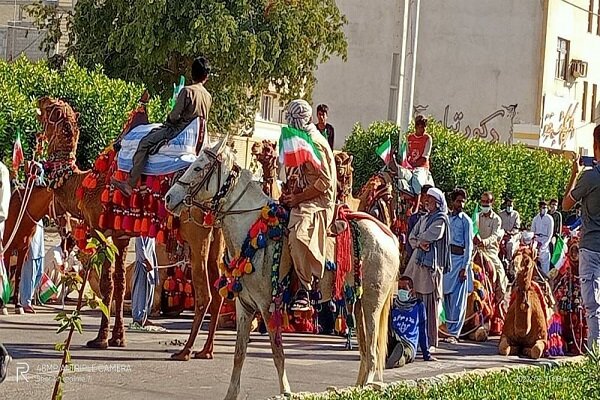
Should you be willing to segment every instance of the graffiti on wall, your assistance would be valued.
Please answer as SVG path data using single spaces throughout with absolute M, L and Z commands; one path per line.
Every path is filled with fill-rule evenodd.
M 562 109 L 558 113 L 552 112 L 545 113 L 542 126 L 541 139 L 544 144 L 550 147 L 557 148 L 564 150 L 568 142 L 574 138 L 575 132 L 575 120 L 574 115 L 578 107 L 579 103 L 570 103 L 566 109 Z
M 462 110 L 458 110 L 451 114 L 451 105 L 445 105 L 442 121 L 446 128 L 462 133 L 464 137 L 471 138 L 479 138 L 493 142 L 505 141 L 510 143 L 513 139 L 513 130 L 515 118 L 517 114 L 517 103 L 511 105 L 503 106 L 480 119 L 479 123 L 473 124 L 468 124 L 464 122 L 465 114 Z M 424 105 L 420 104 L 414 107 L 414 115 L 424 114 L 429 111 L 429 105 Z

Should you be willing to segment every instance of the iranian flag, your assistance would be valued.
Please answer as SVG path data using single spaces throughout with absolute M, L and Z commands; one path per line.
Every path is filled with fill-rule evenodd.
M 12 157 L 13 159 L 12 163 L 12 167 L 15 173 L 17 172 L 21 164 L 24 160 L 24 155 L 19 131 L 17 131 L 17 137 L 14 144 Z
M 45 272 L 42 276 L 40 285 L 39 294 L 39 298 L 40 302 L 44 304 L 54 297 L 58 292 L 57 288 Z
M 475 236 L 479 234 L 479 229 L 478 225 L 479 219 L 480 207 L 478 203 L 472 215 L 473 231 L 473 236 Z
M 560 269 L 564 264 L 566 259 L 567 253 L 567 246 L 562 237 L 558 236 L 555 244 L 553 254 L 551 259 L 551 263 L 556 269 Z
M 376 149 L 376 152 L 379 156 L 383 160 L 385 164 L 388 164 L 391 158 L 391 141 L 389 137 L 388 138 L 388 139 Z
M 408 163 L 407 158 L 407 144 L 406 137 L 404 137 L 400 148 L 400 157 L 401 155 L 400 162 L 402 167 L 408 169 L 412 170 L 414 168 Z
M 12 294 L 12 290 L 9 277 L 3 261 L 4 260 L 0 259 L 0 299 L 5 307 L 9 302 Z
M 289 126 L 283 126 L 279 143 L 280 157 L 280 162 L 287 167 L 293 168 L 298 167 L 308 161 L 320 170 L 322 167 L 322 157 L 319 151 L 316 147 L 309 133 Z

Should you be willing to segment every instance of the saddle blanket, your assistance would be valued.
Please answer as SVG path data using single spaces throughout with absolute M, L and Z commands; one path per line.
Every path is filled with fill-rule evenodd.
M 144 175 L 166 175 L 189 167 L 196 160 L 196 147 L 199 135 L 200 121 L 198 118 L 193 121 L 177 136 L 166 144 L 162 146 L 157 154 L 150 155 L 143 171 Z M 119 170 L 129 173 L 133 166 L 133 157 L 141 140 L 152 130 L 161 126 L 161 124 L 149 124 L 136 127 L 129 132 L 123 139 L 121 143 L 121 147 L 117 157 L 117 165 Z M 207 136 L 205 133 L 202 148 L 206 145 Z

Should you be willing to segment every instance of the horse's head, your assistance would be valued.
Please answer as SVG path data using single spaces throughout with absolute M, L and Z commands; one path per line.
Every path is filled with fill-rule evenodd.
M 43 127 L 43 140 L 48 141 L 48 152 L 51 154 L 60 152 L 71 158 L 75 157 L 79 133 L 78 123 L 79 113 L 75 112 L 69 104 L 63 100 L 53 99 L 49 97 L 42 97 L 38 102 L 38 119 Z
M 183 208 L 192 206 L 193 205 L 205 208 L 208 204 L 220 191 L 224 190 L 223 186 L 234 166 L 235 157 L 233 153 L 227 146 L 227 136 L 213 147 L 205 149 L 200 154 L 194 162 L 177 182 L 171 188 L 168 192 L 165 198 L 165 205 L 168 210 L 176 215 L 180 214 Z

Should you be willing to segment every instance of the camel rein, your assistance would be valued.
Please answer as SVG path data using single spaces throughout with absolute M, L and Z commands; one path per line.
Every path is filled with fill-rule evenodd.
M 25 214 L 27 207 L 29 201 L 34 187 L 35 182 L 35 178 L 32 176 L 30 176 L 27 181 L 24 196 L 24 201 L 22 201 L 21 206 L 19 210 L 18 216 L 10 236 L 6 243 L 0 250 L 0 255 L 4 254 L 5 249 L 9 248 L 13 241 L 15 237 L 23 217 Z

